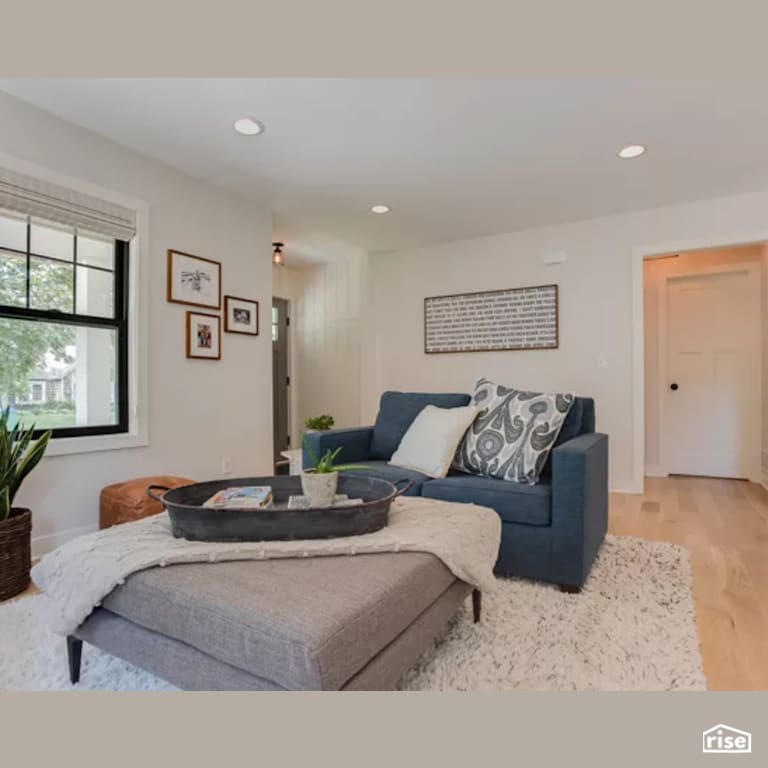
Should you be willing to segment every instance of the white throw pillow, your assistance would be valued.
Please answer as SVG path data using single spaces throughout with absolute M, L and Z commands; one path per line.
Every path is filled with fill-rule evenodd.
M 390 461 L 390 465 L 417 471 L 434 478 L 444 478 L 448 473 L 456 451 L 465 433 L 474 420 L 479 409 L 473 405 L 454 408 L 441 408 L 428 404 L 418 415 L 406 432 Z

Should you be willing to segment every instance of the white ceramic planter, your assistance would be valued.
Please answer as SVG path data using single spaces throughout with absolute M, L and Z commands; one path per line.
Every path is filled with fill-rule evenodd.
M 327 507 L 332 506 L 337 490 L 338 473 L 336 472 L 318 474 L 313 471 L 305 471 L 301 476 L 303 493 L 309 498 L 310 507 Z

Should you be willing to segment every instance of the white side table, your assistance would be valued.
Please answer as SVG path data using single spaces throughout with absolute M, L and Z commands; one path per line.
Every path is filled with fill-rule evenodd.
M 281 456 L 288 459 L 290 463 L 289 468 L 289 475 L 300 475 L 302 471 L 302 449 L 294 449 L 292 450 L 288 450 L 281 452 Z

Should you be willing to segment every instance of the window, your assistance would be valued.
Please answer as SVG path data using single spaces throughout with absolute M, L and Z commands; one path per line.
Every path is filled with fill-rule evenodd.
M 277 342 L 279 338 L 279 312 L 278 308 L 273 306 L 272 309 L 271 321 L 272 331 L 272 341 Z
M 73 225 L 61 224 L 38 217 L 0 208 L 0 406 L 11 408 L 11 422 L 34 423 L 38 432 L 52 428 L 55 438 L 128 432 L 128 242 Z

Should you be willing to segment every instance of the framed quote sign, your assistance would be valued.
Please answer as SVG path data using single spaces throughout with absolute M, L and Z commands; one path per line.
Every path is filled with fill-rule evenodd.
M 425 298 L 424 317 L 425 349 L 426 354 L 440 353 L 547 349 L 557 348 L 559 343 L 558 326 L 558 285 L 544 285 Z

